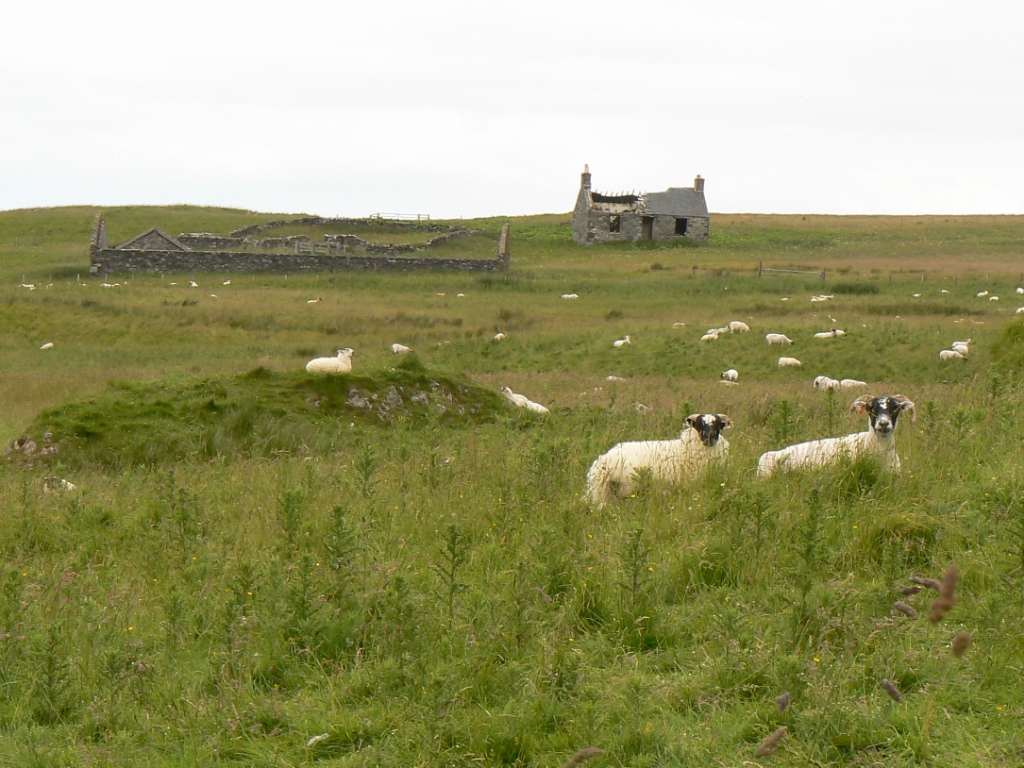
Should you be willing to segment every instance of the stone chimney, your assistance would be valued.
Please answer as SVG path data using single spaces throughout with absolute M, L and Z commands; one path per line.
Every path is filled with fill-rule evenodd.
M 584 170 L 581 176 L 581 188 L 587 190 L 591 189 L 591 175 L 589 171 L 589 165 L 585 164 Z
M 695 178 L 694 183 L 694 187 L 695 191 L 699 193 L 703 193 L 704 187 L 704 179 L 698 174 Z

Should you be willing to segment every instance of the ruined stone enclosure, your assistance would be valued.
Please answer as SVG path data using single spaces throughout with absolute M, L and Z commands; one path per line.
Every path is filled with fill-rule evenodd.
M 599 242 L 632 242 L 640 240 L 652 240 L 669 241 L 681 237 L 699 241 L 708 241 L 710 219 L 704 195 L 704 181 L 698 174 L 693 187 L 683 188 L 672 187 L 662 192 L 652 193 L 609 195 L 592 191 L 589 167 L 585 166 L 573 216 L 573 240 L 581 245 Z
M 484 258 L 440 258 L 430 252 L 436 245 L 474 233 L 466 228 L 395 221 L 382 222 L 368 219 L 327 219 L 319 217 L 303 217 L 247 227 L 224 235 L 205 233 L 184 233 L 173 237 L 157 228 L 153 228 L 118 246 L 110 247 L 102 214 L 97 214 L 90 245 L 90 275 L 98 277 L 134 273 L 264 273 L 327 272 L 360 270 L 403 271 L 444 270 L 483 272 L 508 271 L 510 261 L 508 225 L 503 228 L 496 255 Z M 423 243 L 374 244 L 350 232 L 371 227 L 393 231 L 396 239 L 410 239 L 410 235 L 432 235 Z M 275 230 L 304 228 L 330 229 L 319 242 L 304 234 L 272 234 Z

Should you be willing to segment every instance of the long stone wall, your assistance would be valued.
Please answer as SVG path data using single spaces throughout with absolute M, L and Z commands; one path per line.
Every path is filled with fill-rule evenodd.
M 489 259 L 446 258 L 388 255 L 351 256 L 324 254 L 267 254 L 236 252 L 99 249 L 92 253 L 90 275 L 98 277 L 135 273 L 183 273 L 200 272 L 241 273 L 252 272 L 267 273 L 328 272 L 361 270 L 397 271 L 448 270 L 474 272 L 501 272 L 509 269 L 508 253 Z

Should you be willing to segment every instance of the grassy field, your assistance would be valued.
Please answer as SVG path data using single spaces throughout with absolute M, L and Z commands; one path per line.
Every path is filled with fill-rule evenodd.
M 9 451 L 0 470 L 0 764 L 15 766 L 559 766 L 587 747 L 603 749 L 586 766 L 833 765 L 1014 766 L 1024 760 L 1024 389 L 1024 321 L 1015 318 L 1024 267 L 1024 217 L 863 217 L 716 215 L 710 244 L 573 245 L 567 213 L 512 219 L 512 270 L 506 275 L 454 274 L 127 275 L 89 280 L 87 244 L 96 209 L 0 211 L 0 440 L 32 439 L 36 452 Z M 589 462 L 617 441 L 674 437 L 694 411 L 726 412 L 733 420 L 730 465 L 683 489 L 643 485 L 635 497 L 598 509 L 580 500 Z M 897 444 L 904 472 L 893 478 L 868 461 L 760 480 L 753 475 L 759 453 L 796 441 L 864 429 L 847 411 L 855 395 L 815 392 L 810 383 L 818 374 L 866 380 L 874 394 L 904 394 L 916 402 L 916 420 L 901 419 Z M 287 215 L 180 206 L 105 210 L 110 242 L 122 242 L 149 228 L 220 233 Z M 456 222 L 475 233 L 437 247 L 437 255 L 493 257 L 503 218 Z M 956 602 L 941 619 L 928 617 L 935 590 L 907 593 L 918 577 L 941 578 L 956 567 Z M 304 374 L 304 362 L 344 346 L 357 350 L 352 375 L 325 379 Z M 503 384 L 551 408 L 547 417 L 516 411 L 495 394 Z M 742 319 L 753 331 L 701 343 L 703 332 Z M 972 338 L 970 358 L 940 364 L 938 350 Z M 783 332 L 796 342 L 782 352 L 764 343 L 765 332 Z M 720 386 L 719 372 L 738 369 L 739 386 Z M 778 369 L 780 353 L 800 358 L 800 369 Z M 835 327 L 848 335 L 823 342 L 811 334 Z M 395 359 L 393 341 L 416 351 Z

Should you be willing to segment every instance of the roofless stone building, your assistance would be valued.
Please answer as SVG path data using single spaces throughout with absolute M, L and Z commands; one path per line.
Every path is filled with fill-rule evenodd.
M 704 180 L 700 175 L 696 176 L 693 187 L 672 187 L 665 191 L 653 193 L 612 195 L 592 191 L 589 166 L 585 166 L 581 179 L 581 185 L 573 215 L 573 240 L 581 245 L 599 242 L 631 242 L 639 240 L 670 240 L 681 237 L 702 241 L 708 241 L 710 219 L 704 195 Z

